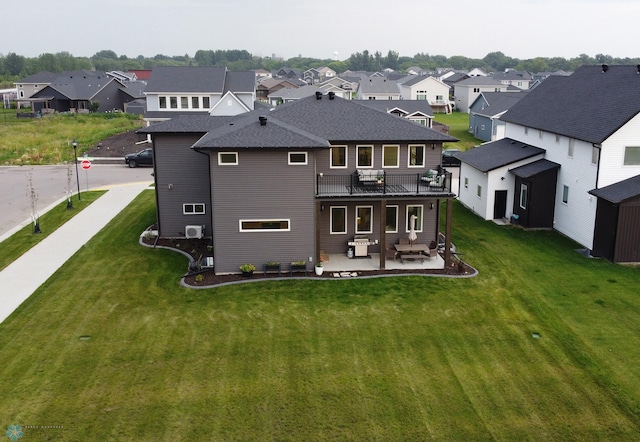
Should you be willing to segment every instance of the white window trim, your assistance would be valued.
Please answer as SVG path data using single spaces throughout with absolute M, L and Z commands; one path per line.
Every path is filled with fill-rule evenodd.
M 625 164 L 628 149 L 640 149 L 640 146 L 632 145 L 628 145 L 630 146 L 624 146 L 624 149 L 622 157 L 622 167 L 625 168 L 637 168 L 640 164 Z
M 400 146 L 398 145 L 383 145 L 382 148 L 382 166 L 384 169 L 395 168 L 399 168 L 400 166 Z M 385 165 L 385 148 L 392 148 L 395 147 L 396 149 L 396 158 L 397 160 L 396 165 Z
M 368 169 L 366 168 L 372 169 L 374 166 L 375 153 L 375 149 L 373 145 L 357 145 L 356 148 L 356 167 L 359 169 Z M 359 162 L 359 148 L 363 147 L 361 148 L 369 147 L 371 148 L 371 165 L 360 165 Z
M 561 202 L 563 205 L 568 206 L 569 195 L 570 187 L 566 185 L 563 185 L 561 198 Z M 566 202 L 565 199 L 565 188 L 566 190 Z
M 519 207 L 525 210 L 527 209 L 528 188 L 528 184 L 521 183 L 520 192 L 519 203 Z M 523 195 L 524 197 L 524 204 L 523 201 Z
M 426 145 L 422 144 L 409 144 L 407 150 L 408 155 L 407 162 L 407 167 L 410 168 L 423 168 L 425 167 L 426 159 Z M 411 160 L 411 148 L 414 147 L 421 147 L 423 151 L 422 158 L 422 162 L 424 162 L 420 165 L 412 165 L 410 164 Z
M 476 197 L 480 199 L 482 199 L 482 186 L 478 184 L 477 186 L 476 193 Z
M 331 206 L 330 209 L 330 234 L 347 234 L 348 218 L 348 214 L 347 207 L 345 206 Z M 344 213 L 344 221 L 345 219 L 344 226 L 345 231 L 333 231 L 333 214 L 334 209 L 339 209 L 343 211 Z
M 468 177 L 464 177 L 464 188 L 467 189 L 468 189 L 469 185 L 469 179 Z
M 239 232 L 251 233 L 258 232 L 291 232 L 291 219 L 239 219 Z M 287 222 L 287 229 L 243 229 L 243 223 L 247 222 Z
M 293 166 L 300 165 L 308 165 L 308 153 L 306 152 L 302 152 L 299 151 L 295 152 L 288 152 L 288 165 L 295 165 Z M 291 160 L 291 156 L 294 155 L 301 155 L 299 154 L 304 155 L 304 161 L 302 162 L 294 162 Z
M 330 151 L 330 165 L 329 163 L 330 169 L 344 169 L 348 168 L 348 146 L 344 145 L 337 145 L 335 146 L 331 146 Z M 343 166 L 334 166 L 333 163 L 333 158 L 334 148 L 344 148 L 345 154 L 345 165 Z
M 374 214 L 372 205 L 369 205 L 365 206 L 356 206 L 355 211 L 355 234 L 373 233 Z M 359 209 L 369 209 L 370 211 L 370 229 L 368 230 L 358 230 L 358 213 Z
M 218 152 L 218 165 L 221 166 L 230 166 L 237 165 L 239 164 L 238 159 L 238 153 L 236 152 Z M 234 155 L 235 157 L 235 162 L 233 163 L 226 162 L 222 162 L 222 155 Z
M 423 230 L 424 207 L 423 205 L 414 205 L 410 204 L 406 206 L 406 210 L 405 212 L 406 218 L 405 229 L 406 229 L 405 233 L 409 233 L 409 227 L 408 229 L 410 215 L 409 214 L 409 209 L 413 207 L 419 207 L 420 209 L 421 215 L 416 226 L 415 232 L 420 234 Z
M 385 228 L 385 233 L 398 233 L 398 222 L 399 210 L 399 206 L 397 205 L 388 205 L 385 207 L 385 211 L 388 208 L 395 208 L 395 230 L 386 230 L 386 225 Z
M 183 206 L 183 215 L 202 215 L 206 214 L 206 207 L 205 203 L 184 203 Z M 188 206 L 192 206 L 193 210 L 193 211 L 190 212 L 186 210 Z M 201 206 L 202 210 L 201 212 L 196 211 L 196 206 Z

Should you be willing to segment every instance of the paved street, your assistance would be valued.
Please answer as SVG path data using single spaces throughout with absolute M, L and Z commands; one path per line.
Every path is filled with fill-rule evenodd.
M 6 235 L 29 222 L 31 214 L 30 199 L 27 195 L 28 175 L 31 174 L 34 188 L 38 196 L 38 209 L 40 214 L 44 213 L 49 206 L 58 203 L 66 198 L 67 180 L 67 165 L 48 165 L 46 166 L 12 166 L 0 167 L 0 223 L 0 241 L 4 239 Z M 131 169 L 123 164 L 93 164 L 89 170 L 85 171 L 79 166 L 78 172 L 80 188 L 83 193 L 88 189 L 93 190 L 117 185 L 141 182 L 151 182 L 153 169 L 148 167 Z M 72 191 L 75 195 L 77 191 L 76 173 L 75 166 L 72 165 Z

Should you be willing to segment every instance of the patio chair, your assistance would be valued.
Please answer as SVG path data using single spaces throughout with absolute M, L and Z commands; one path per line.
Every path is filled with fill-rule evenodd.
M 432 257 L 437 257 L 438 253 L 438 247 L 436 241 L 431 241 L 428 251 L 425 253 L 429 258 L 430 261 Z
M 407 245 L 410 244 L 409 239 L 407 238 L 399 238 L 399 244 L 403 245 Z
M 398 252 L 395 249 L 395 248 L 388 246 L 385 252 L 385 258 L 388 259 L 396 260 L 398 256 Z

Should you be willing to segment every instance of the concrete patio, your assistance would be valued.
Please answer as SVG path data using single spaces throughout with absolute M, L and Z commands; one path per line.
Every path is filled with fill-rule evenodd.
M 366 257 L 349 258 L 344 254 L 332 254 L 328 255 L 329 260 L 323 263 L 325 273 L 326 272 L 367 271 L 375 271 L 380 270 L 379 253 L 371 253 Z M 440 269 L 444 269 L 444 260 L 439 254 L 434 258 L 430 259 L 426 255 L 422 263 L 420 260 L 410 260 L 406 259 L 402 263 L 398 257 L 397 260 L 387 259 L 385 263 L 385 270 L 419 270 Z

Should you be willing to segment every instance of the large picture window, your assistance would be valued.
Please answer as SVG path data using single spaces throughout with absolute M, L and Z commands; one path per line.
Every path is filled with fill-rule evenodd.
M 408 163 L 408 167 L 425 167 L 425 145 L 409 145 L 408 150 L 409 148 Z
M 331 163 L 330 166 L 332 168 L 347 168 L 347 146 L 333 146 L 330 150 Z
M 384 145 L 383 148 L 383 167 L 391 168 L 395 168 L 399 167 L 399 146 L 395 145 Z
M 373 233 L 373 206 L 356 206 L 356 233 Z
M 335 207 L 331 207 L 331 234 L 346 234 L 347 230 L 346 207 L 342 206 L 337 206 Z
M 398 233 L 398 206 L 386 206 L 386 224 L 385 229 L 386 233 Z
M 423 205 L 408 205 L 406 213 L 406 232 L 408 233 L 410 230 L 411 215 L 416 215 L 415 232 L 422 232 L 423 226 L 422 227 L 423 219 Z
M 269 219 L 265 220 L 239 220 L 239 228 L 240 232 L 261 232 L 284 231 L 290 231 L 290 219 Z
M 357 168 L 369 168 L 373 167 L 373 146 L 357 146 Z
M 640 165 L 640 146 L 627 146 L 625 149 L 623 165 L 628 166 Z

